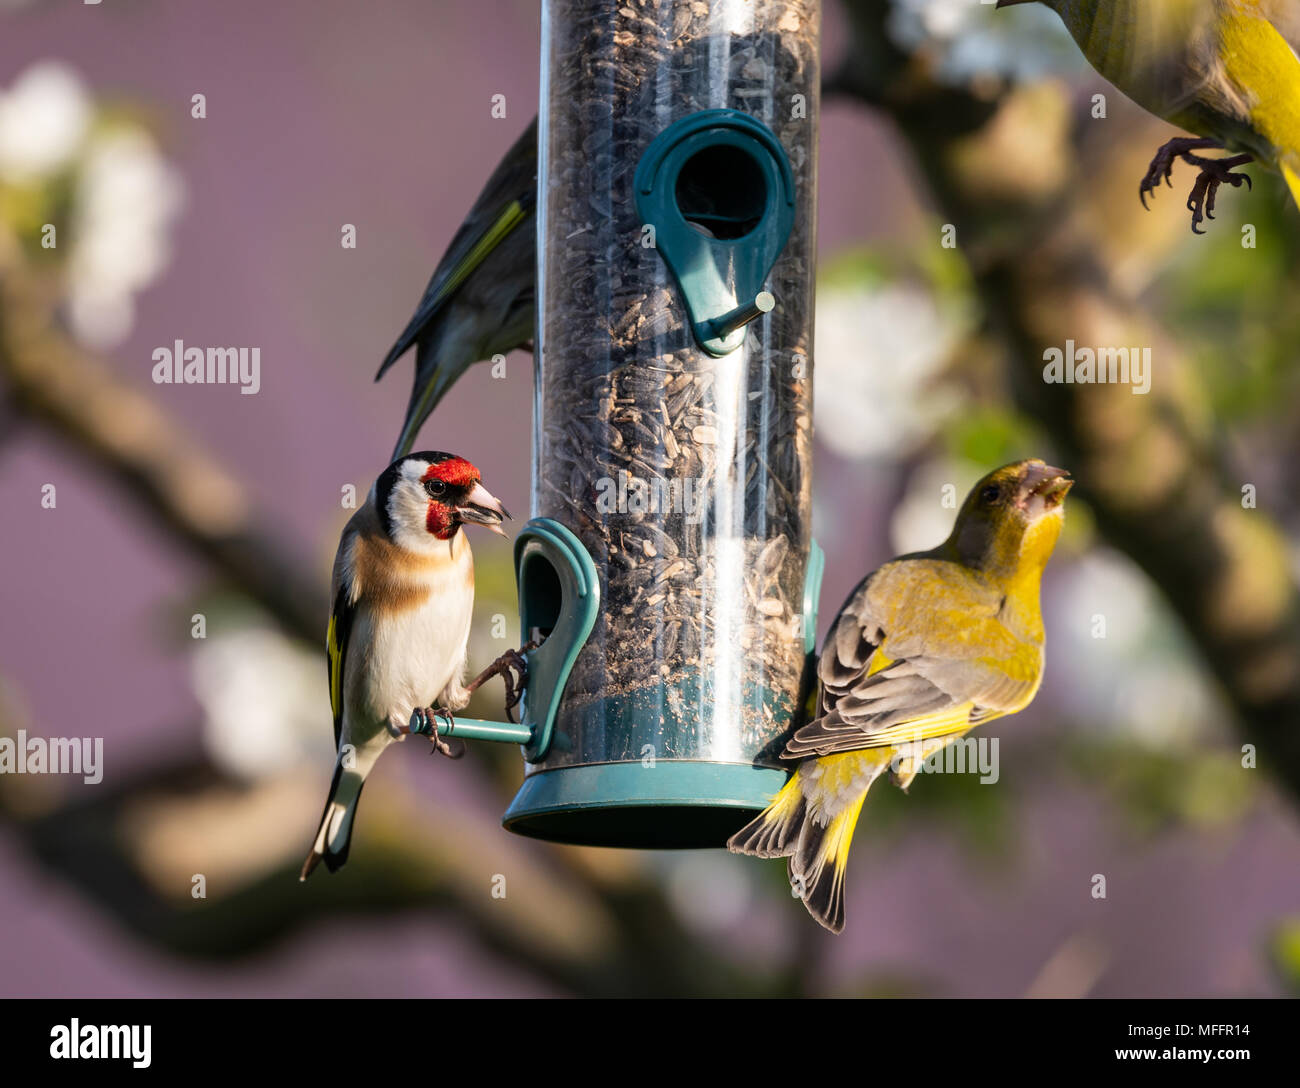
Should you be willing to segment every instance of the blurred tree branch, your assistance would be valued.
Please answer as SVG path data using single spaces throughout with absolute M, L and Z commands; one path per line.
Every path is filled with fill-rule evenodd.
M 1238 714 L 1241 738 L 1258 746 L 1265 766 L 1300 796 L 1300 601 L 1282 535 L 1264 509 L 1243 509 L 1240 488 L 1214 438 L 1213 421 L 1200 380 L 1175 339 L 1153 319 L 1109 261 L 1093 190 L 1106 186 L 1106 168 L 1128 171 L 1130 165 L 1105 161 L 1119 152 L 1112 147 L 1093 149 L 1093 160 L 1081 155 L 1082 127 L 1063 88 L 1049 83 L 1018 87 L 987 78 L 967 87 L 940 84 L 924 56 L 899 49 L 885 31 L 889 0 L 845 0 L 854 36 L 846 62 L 826 88 L 862 101 L 892 117 L 967 258 L 991 324 L 1006 340 L 1010 391 L 1018 405 L 1043 425 L 1078 481 L 1077 492 L 1093 507 L 1100 532 L 1141 567 L 1169 600 Z M 1127 385 L 1047 384 L 1043 379 L 1044 350 L 1063 347 L 1067 337 L 1084 346 L 1151 346 L 1155 370 L 1149 395 L 1135 395 Z
M 503 962 L 554 987 L 587 996 L 772 996 L 792 993 L 793 977 L 741 968 L 712 951 L 683 927 L 657 890 L 643 876 L 602 880 L 590 869 L 569 864 L 567 852 L 534 842 L 524 853 L 520 841 L 470 814 L 447 810 L 432 824 L 395 790 L 371 796 L 346 877 L 299 885 L 296 860 L 237 881 L 218 859 L 243 822 L 238 806 L 266 810 L 251 788 L 232 782 L 204 759 L 181 757 L 101 788 L 70 805 L 39 795 L 48 785 L 42 781 L 0 780 L 0 814 L 32 854 L 140 939 L 188 959 L 225 959 L 249 956 L 328 919 L 418 911 L 441 914 Z M 302 809 L 303 790 L 273 784 L 288 828 Z M 507 900 L 491 899 L 486 873 L 508 873 L 510 894 Z M 190 897 L 190 873 L 205 873 L 207 897 Z M 147 839 L 161 823 L 172 825 L 167 849 Z M 315 801 L 320 784 L 312 780 L 305 791 Z
M 102 362 L 89 356 L 58 330 L 54 317 L 56 295 L 54 284 L 14 256 L 0 262 L 0 372 L 7 386 L 9 414 L 41 424 L 97 473 L 109 476 L 188 552 L 198 556 L 218 574 L 246 591 L 291 635 L 319 644 L 326 596 L 322 581 L 304 573 L 314 568 L 263 528 L 268 522 L 252 508 L 239 485 L 212 458 L 200 451 L 149 397 L 118 380 Z

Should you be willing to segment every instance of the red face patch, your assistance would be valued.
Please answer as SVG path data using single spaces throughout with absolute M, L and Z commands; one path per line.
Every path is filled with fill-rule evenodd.
M 421 478 L 423 482 L 432 479 L 438 479 L 453 487 L 461 487 L 470 488 L 480 480 L 480 473 L 471 463 L 459 457 L 452 458 L 430 466 Z
M 454 519 L 450 508 L 444 504 L 436 501 L 430 501 L 426 517 L 426 530 L 439 539 L 447 539 L 454 534 L 458 527 Z

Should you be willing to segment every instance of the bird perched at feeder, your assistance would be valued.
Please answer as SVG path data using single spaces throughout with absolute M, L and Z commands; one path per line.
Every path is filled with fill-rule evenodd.
M 501 522 L 510 515 L 482 485 L 478 468 L 460 457 L 440 452 L 419 452 L 394 461 L 377 479 L 365 502 L 344 528 L 334 564 L 331 590 L 333 605 L 327 635 L 329 688 L 338 760 L 318 833 L 299 877 L 304 880 L 322 859 L 332 873 L 347 861 L 357 804 L 366 777 L 385 748 L 408 733 L 413 713 L 424 727 L 433 704 L 446 716 L 468 703 L 469 693 L 463 682 L 474 595 L 473 560 L 462 526 L 477 523 L 504 537 Z M 437 751 L 454 754 L 434 729 L 432 734 Z
M 417 345 L 414 383 L 403 427 L 393 454 L 395 460 L 410 452 L 421 426 L 454 382 L 475 362 L 528 345 L 533 337 L 535 305 L 537 126 L 536 117 L 499 163 L 435 270 L 413 317 L 385 358 L 376 376 L 376 381 L 413 345 Z
M 1163 180 L 1170 185 L 1174 161 L 1180 158 L 1200 171 L 1186 206 L 1193 212 L 1192 230 L 1198 234 L 1204 218 L 1212 218 L 1218 186 L 1250 184 L 1249 176 L 1234 169 L 1255 160 L 1281 171 L 1298 205 L 1300 199 L 1300 5 L 1296 0 L 1038 0 L 1057 13 L 1095 70 L 1144 108 L 1179 127 L 1198 134 L 1198 138 L 1177 137 L 1160 148 L 1139 188 L 1143 205 Z M 1215 160 L 1192 153 L 1207 148 L 1230 149 L 1241 154 Z M 998 0 L 998 8 L 1035 0 Z
M 842 931 L 844 872 L 854 829 L 869 787 L 887 768 L 905 789 L 927 758 L 977 725 L 1024 709 L 1036 695 L 1043 672 L 1044 633 L 1040 607 L 1040 580 L 1064 522 L 1063 500 L 1072 483 L 1067 473 L 1034 459 L 1001 467 L 980 480 L 965 499 L 947 541 L 930 551 L 903 556 L 870 573 L 851 594 L 829 631 L 818 664 L 820 686 L 815 717 L 789 739 L 782 758 L 801 760 L 792 776 L 765 811 L 729 840 L 731 851 L 765 857 L 787 857 L 791 884 L 815 919 L 834 932 Z

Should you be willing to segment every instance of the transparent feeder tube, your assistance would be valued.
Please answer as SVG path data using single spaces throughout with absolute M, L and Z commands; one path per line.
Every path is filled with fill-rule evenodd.
M 568 680 L 550 753 L 532 772 L 571 765 L 650 759 L 775 764 L 776 742 L 795 714 L 804 657 L 803 594 L 810 539 L 811 374 L 819 19 L 817 0 L 548 0 L 544 7 L 539 199 L 540 252 L 533 513 L 560 521 L 577 535 L 594 559 L 602 590 L 601 615 Z M 766 284 L 776 306 L 749 324 L 743 346 L 717 359 L 697 345 L 681 291 L 640 223 L 632 184 L 638 161 L 653 138 L 681 117 L 720 107 L 738 110 L 768 125 L 783 146 L 794 172 L 797 204 L 794 229 Z M 743 232 L 764 184 L 745 155 L 714 148 L 688 163 L 677 189 L 678 206 L 706 230 Z

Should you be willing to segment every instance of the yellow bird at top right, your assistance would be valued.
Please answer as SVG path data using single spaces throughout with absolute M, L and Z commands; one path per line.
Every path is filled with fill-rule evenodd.
M 1222 183 L 1237 187 L 1251 180 L 1235 168 L 1255 160 L 1281 172 L 1300 206 L 1300 0 L 998 0 L 997 7 L 1040 1 L 1058 14 L 1094 69 L 1146 110 L 1198 136 L 1173 138 L 1159 149 L 1139 189 L 1143 205 L 1163 180 L 1171 186 L 1173 164 L 1178 158 L 1200 170 L 1187 203 L 1196 234 L 1205 218 L 1213 218 L 1216 192 Z M 1194 154 L 1203 149 L 1224 149 L 1238 154 L 1216 159 Z

